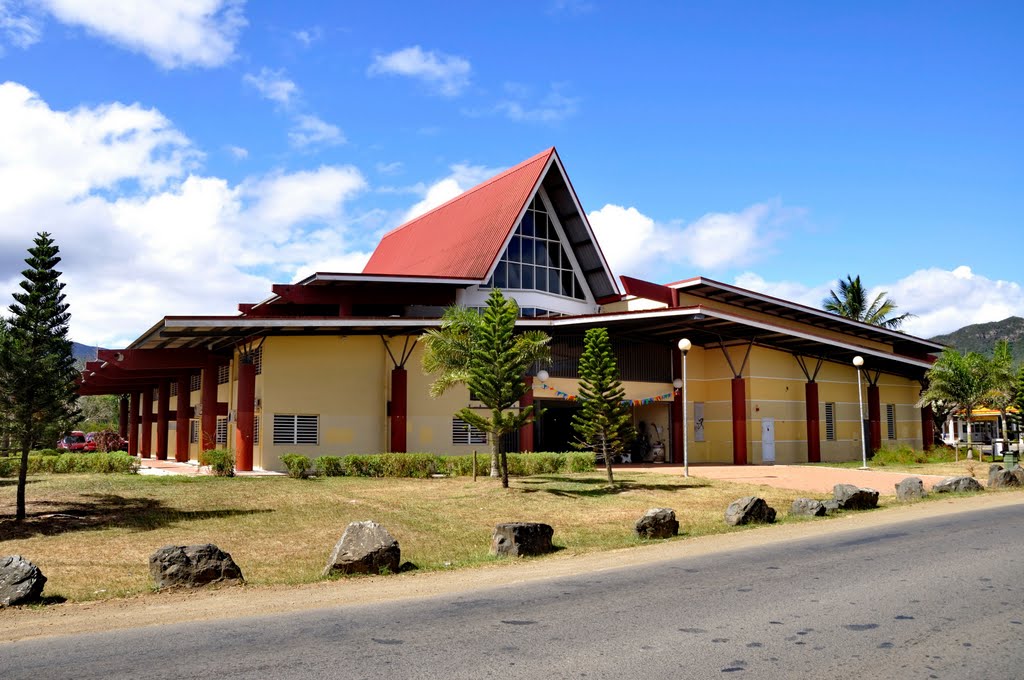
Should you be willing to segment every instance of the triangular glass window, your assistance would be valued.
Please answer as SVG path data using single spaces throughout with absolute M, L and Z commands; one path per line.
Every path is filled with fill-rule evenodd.
M 540 198 L 535 196 L 502 255 L 493 275 L 483 287 L 495 287 L 505 290 L 537 290 L 580 300 L 586 300 L 585 291 L 575 273 L 553 222 L 547 213 Z

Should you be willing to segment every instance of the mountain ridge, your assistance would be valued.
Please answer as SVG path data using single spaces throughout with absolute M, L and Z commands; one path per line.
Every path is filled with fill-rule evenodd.
M 936 336 L 930 340 L 948 345 L 961 352 L 968 352 L 972 351 L 991 356 L 995 345 L 998 340 L 1006 340 L 1011 343 L 1011 348 L 1015 362 L 1024 361 L 1024 318 L 1016 316 L 1011 316 L 1000 321 L 968 325 L 950 333 Z

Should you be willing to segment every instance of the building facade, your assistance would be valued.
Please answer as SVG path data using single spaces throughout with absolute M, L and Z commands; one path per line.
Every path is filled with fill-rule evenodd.
M 520 305 L 519 327 L 543 330 L 551 336 L 552 364 L 525 377 L 531 387 L 522 401 L 543 407 L 538 420 L 505 442 L 514 451 L 569 451 L 583 333 L 594 326 L 609 329 L 639 435 L 632 460 L 682 462 L 684 436 L 689 461 L 744 464 L 850 460 L 860 457 L 863 443 L 870 451 L 901 443 L 919 447 L 932 444 L 931 412 L 916 406 L 924 377 L 941 345 L 701 277 L 664 285 L 627 277 L 615 281 L 556 151 L 551 148 L 386 234 L 361 273 L 318 273 L 296 283 L 275 285 L 265 301 L 240 304 L 238 316 L 165 317 L 125 349 L 103 350 L 81 375 L 81 394 L 123 394 L 121 426 L 133 454 L 186 461 L 215 446 L 235 449 L 238 469 L 282 469 L 281 456 L 423 451 L 453 456 L 487 448 L 484 436 L 452 415 L 472 401 L 466 389 L 455 389 L 434 400 L 427 392 L 432 378 L 421 371 L 419 335 L 437 325 L 446 306 L 482 307 L 491 288 L 499 288 Z M 854 356 L 863 357 L 860 396 Z M 693 345 L 684 357 L 677 345 L 683 337 Z

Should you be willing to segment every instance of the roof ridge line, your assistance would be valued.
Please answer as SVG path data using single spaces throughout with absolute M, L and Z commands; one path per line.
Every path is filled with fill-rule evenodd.
M 381 240 L 411 225 L 421 219 L 447 206 L 452 203 L 488 186 L 496 181 L 521 170 L 526 166 L 538 160 L 545 155 L 549 155 L 555 152 L 555 147 L 553 146 L 527 159 L 472 187 L 428 211 L 409 220 L 391 229 L 382 236 Z

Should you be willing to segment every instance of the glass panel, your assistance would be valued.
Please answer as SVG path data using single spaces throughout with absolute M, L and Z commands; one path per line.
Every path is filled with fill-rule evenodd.
M 550 266 L 550 262 L 545 242 L 537 240 L 539 241 L 535 241 L 534 256 L 534 260 L 537 265 Z
M 573 272 L 563 270 L 561 273 L 562 294 L 568 297 L 573 297 L 573 281 L 574 277 Z
M 548 221 L 546 213 L 536 213 L 535 219 L 536 225 L 536 233 L 537 237 L 546 239 L 549 238 L 548 233 L 548 227 L 547 223 Z
M 507 284 L 506 267 L 508 266 L 503 262 L 499 262 L 495 270 L 493 279 L 494 283 L 493 282 L 494 287 L 501 289 L 506 288 Z
M 534 248 L 535 240 L 532 238 L 522 238 L 521 240 L 522 254 L 521 261 L 526 264 L 534 264 Z
M 527 211 L 524 216 L 520 224 L 520 233 L 525 236 L 531 236 L 535 234 L 534 225 L 534 219 L 533 214 L 529 211 Z
M 549 292 L 558 294 L 562 294 L 560 282 L 559 273 L 557 270 L 548 270 L 548 274 Z
M 522 288 L 529 290 L 534 289 L 535 285 L 534 273 L 535 271 L 534 267 L 530 265 L 522 265 Z
M 534 289 L 541 291 L 548 291 L 548 284 L 547 269 L 537 267 L 535 271 L 535 284 Z
M 552 267 L 560 268 L 563 266 L 560 259 L 562 249 L 560 243 L 556 242 L 548 242 L 548 255 Z
M 518 263 L 510 263 L 508 266 L 508 289 L 521 289 L 521 278 L 520 274 L 522 265 Z
M 579 280 L 574 277 L 575 281 L 574 292 L 574 297 L 581 300 L 585 300 L 585 294 L 583 289 Z
M 506 255 L 505 259 L 510 262 L 521 262 L 521 238 L 515 234 L 512 238 L 506 251 Z

